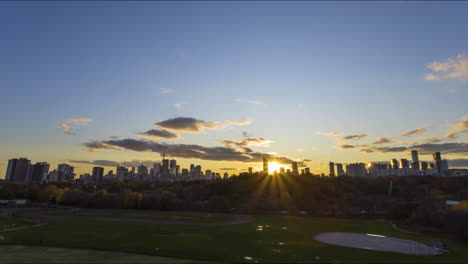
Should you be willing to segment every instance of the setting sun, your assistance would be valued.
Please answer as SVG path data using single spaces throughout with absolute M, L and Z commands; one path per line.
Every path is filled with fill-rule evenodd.
M 281 167 L 284 167 L 285 171 L 286 169 L 287 171 L 288 167 L 287 165 L 280 164 L 276 162 L 269 162 L 268 165 L 268 169 L 269 173 L 273 173 L 275 171 L 279 172 Z

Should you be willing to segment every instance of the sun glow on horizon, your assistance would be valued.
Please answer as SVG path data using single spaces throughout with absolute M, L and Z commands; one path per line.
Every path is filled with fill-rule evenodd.
M 276 172 L 274 171 L 280 172 L 280 168 L 284 168 L 285 172 L 288 168 L 289 170 L 289 166 L 275 162 L 269 162 L 268 165 L 268 169 L 269 173 L 271 173 Z

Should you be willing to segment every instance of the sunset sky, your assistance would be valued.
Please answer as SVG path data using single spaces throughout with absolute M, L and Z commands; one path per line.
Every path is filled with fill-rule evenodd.
M 468 2 L 298 2 L 124 2 L 78 2 L 0 2 L 0 85 L 1 89 L 0 118 L 0 178 L 4 177 L 8 158 L 27 157 L 33 162 L 48 161 L 54 169 L 58 163 L 68 163 L 76 167 L 75 173 L 90 172 L 93 165 L 109 165 L 104 170 L 115 169 L 115 163 L 129 165 L 160 161 L 163 148 L 186 169 L 191 163 L 220 172 L 238 173 L 250 167 L 261 169 L 260 157 L 264 153 L 271 153 L 280 162 L 299 161 L 316 173 L 327 173 L 328 161 L 345 163 L 410 158 L 409 149 L 419 150 L 421 160 L 431 160 L 430 152 L 440 151 L 453 167 L 468 167 Z

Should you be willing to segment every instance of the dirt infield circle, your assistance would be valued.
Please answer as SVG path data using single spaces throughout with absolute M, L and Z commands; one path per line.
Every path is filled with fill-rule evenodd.
M 413 255 L 439 255 L 441 253 L 431 247 L 419 242 L 410 240 L 371 234 L 347 233 L 335 232 L 328 233 L 322 233 L 315 236 L 314 239 L 324 243 L 348 247 L 371 250 L 394 252 Z

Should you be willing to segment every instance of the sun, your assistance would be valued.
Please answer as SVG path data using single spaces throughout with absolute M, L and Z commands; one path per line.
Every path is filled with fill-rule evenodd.
M 268 165 L 268 169 L 269 173 L 273 173 L 275 171 L 279 172 L 281 167 L 284 167 L 286 171 L 286 166 L 283 165 L 276 162 L 269 162 Z

